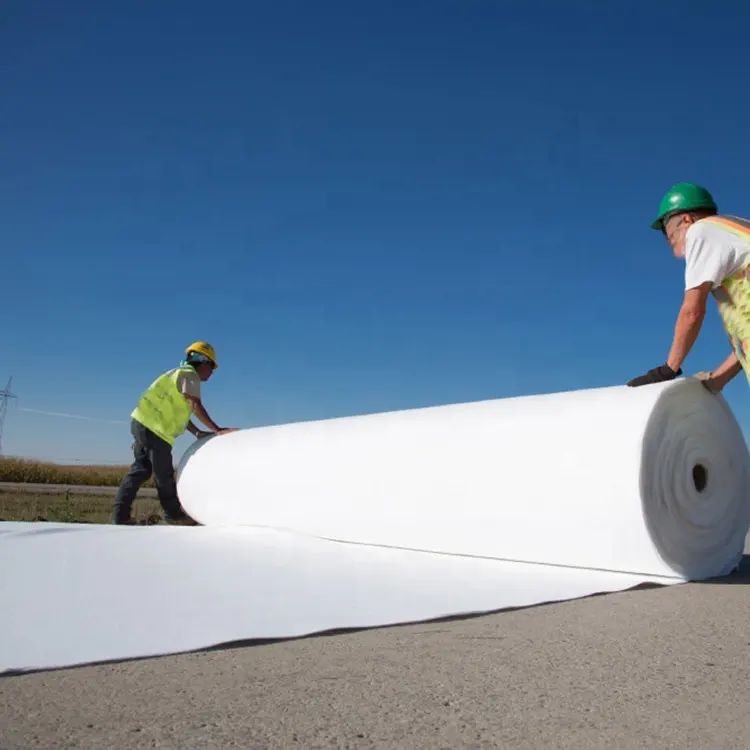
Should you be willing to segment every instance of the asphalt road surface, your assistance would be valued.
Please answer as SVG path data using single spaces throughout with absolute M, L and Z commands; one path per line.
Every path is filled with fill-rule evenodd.
M 0 749 L 53 748 L 218 748 L 509 748 L 570 750 L 673 749 L 746 750 L 750 745 L 750 557 L 738 574 L 714 582 L 637 590 L 447 622 L 407 626 L 248 647 L 0 678 Z

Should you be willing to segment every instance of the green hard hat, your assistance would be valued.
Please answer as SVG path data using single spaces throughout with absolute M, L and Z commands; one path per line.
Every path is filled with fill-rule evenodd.
M 651 229 L 662 230 L 662 221 L 668 215 L 675 212 L 688 211 L 704 208 L 708 208 L 718 212 L 716 203 L 708 190 L 696 184 L 683 182 L 674 185 L 664 196 L 661 201 L 657 218 L 651 224 Z

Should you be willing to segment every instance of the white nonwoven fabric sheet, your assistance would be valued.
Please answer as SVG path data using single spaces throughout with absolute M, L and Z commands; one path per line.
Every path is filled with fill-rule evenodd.
M 335 540 L 435 552 L 651 575 L 702 579 L 730 572 L 740 561 L 750 520 L 750 456 L 739 426 L 724 398 L 707 392 L 695 378 L 633 389 L 623 386 L 471 403 L 252 429 L 204 440 L 187 451 L 179 467 L 178 489 L 185 509 L 204 525 L 252 525 L 286 529 Z
M 577 597 L 631 588 L 645 581 L 641 576 L 549 567 L 542 572 L 538 566 L 336 543 L 291 533 L 253 528 L 122 527 L 60 524 L 0 523 L 0 570 L 4 571 L 2 582 L 3 615 L 0 619 L 0 674 L 183 652 L 246 639 L 297 637 L 334 629 L 382 626 Z M 650 579 L 657 583 L 674 583 L 673 579 Z
M 644 582 L 667 584 L 724 575 L 740 562 L 750 521 L 750 458 L 740 430 L 723 397 L 711 395 L 693 379 L 636 389 L 612 388 L 450 406 L 246 430 L 197 443 L 181 461 L 178 486 L 185 508 L 206 527 L 126 527 L 36 523 L 0 524 L 0 672 L 49 668 L 186 651 L 238 640 L 295 637 L 333 629 L 379 626 L 556 601 L 629 588 Z

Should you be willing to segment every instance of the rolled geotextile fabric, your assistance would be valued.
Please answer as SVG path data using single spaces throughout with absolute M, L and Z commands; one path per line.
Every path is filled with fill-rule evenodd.
M 0 522 L 0 568 L 13 574 L 0 577 L 0 599 L 7 604 L 0 622 L 0 673 L 165 654 L 235 642 L 294 637 L 345 628 L 376 627 L 564 600 L 648 584 L 669 585 L 728 574 L 740 561 L 749 524 L 750 457 L 741 432 L 723 397 L 709 394 L 696 380 L 688 379 L 664 385 L 596 389 L 244 430 L 195 443 L 180 462 L 178 487 L 184 506 L 204 527 Z
M 696 380 L 690 378 L 638 388 L 610 387 L 254 428 L 198 441 L 185 453 L 178 467 L 178 491 L 185 510 L 203 525 L 272 527 L 343 542 L 401 548 L 444 554 L 698 580 L 729 573 L 740 562 L 750 521 L 750 456 L 739 426 L 723 397 L 711 394 Z

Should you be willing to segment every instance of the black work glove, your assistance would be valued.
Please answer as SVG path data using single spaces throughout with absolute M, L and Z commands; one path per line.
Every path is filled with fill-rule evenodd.
M 667 381 L 671 380 L 683 373 L 681 368 L 676 372 L 670 368 L 666 363 L 650 370 L 644 374 L 629 381 L 627 385 L 631 387 L 636 387 L 644 385 Z

